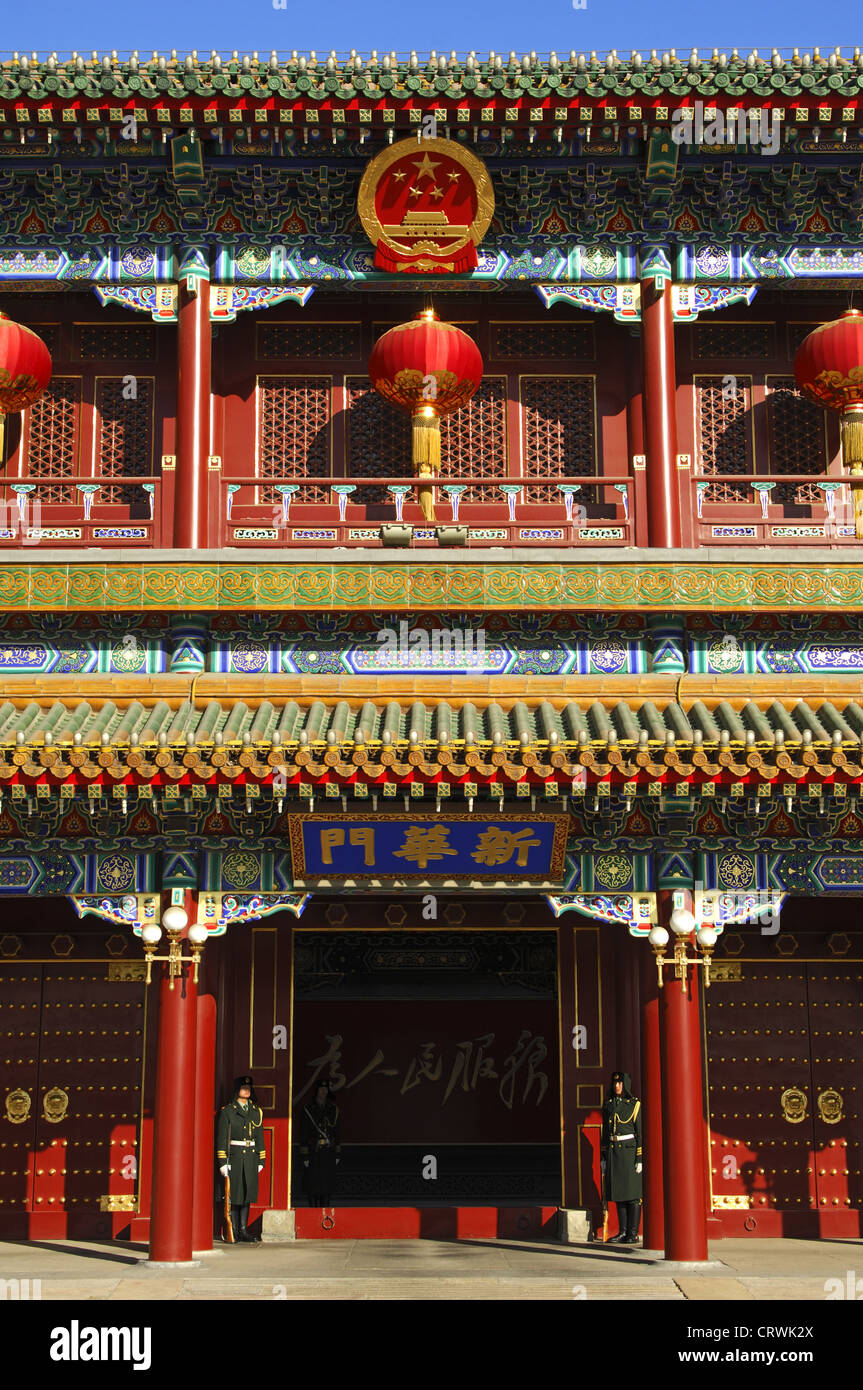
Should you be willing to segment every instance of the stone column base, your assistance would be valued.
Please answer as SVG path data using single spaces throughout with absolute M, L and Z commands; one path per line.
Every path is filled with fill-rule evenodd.
M 263 1213 L 261 1224 L 261 1233 L 262 1243 L 273 1243 L 296 1240 L 295 1217 L 295 1212 L 292 1208 L 285 1210 L 268 1210 Z
M 587 1209 L 558 1209 L 558 1239 L 563 1243 L 586 1243 L 591 1238 L 592 1230 L 591 1212 Z

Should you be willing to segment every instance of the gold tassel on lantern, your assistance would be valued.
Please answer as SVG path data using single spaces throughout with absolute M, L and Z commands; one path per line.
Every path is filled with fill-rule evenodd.
M 841 438 L 844 463 L 848 466 L 853 500 L 855 521 L 855 537 L 863 540 L 863 405 L 855 403 L 844 411 L 841 417 Z
M 412 416 L 413 431 L 412 448 L 412 459 L 415 472 L 420 479 L 433 478 L 440 467 L 441 455 L 440 420 L 431 407 L 426 406 Z M 423 516 L 428 523 L 436 521 L 432 486 L 428 483 L 419 485 L 419 501 Z

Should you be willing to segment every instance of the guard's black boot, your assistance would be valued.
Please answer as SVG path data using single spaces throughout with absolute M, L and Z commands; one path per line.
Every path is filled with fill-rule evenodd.
M 237 1233 L 237 1240 L 242 1243 L 250 1243 L 251 1238 L 248 1232 L 247 1225 L 248 1213 L 249 1209 L 248 1205 L 243 1205 L 237 1209 L 239 1218 L 239 1229 Z
M 626 1242 L 627 1238 L 628 1223 L 627 1218 L 627 1203 L 618 1202 L 616 1205 L 618 1217 L 619 1230 L 617 1235 L 609 1239 L 608 1244 L 622 1244 Z
M 620 1218 L 622 1239 L 621 1244 L 627 1247 L 631 1246 L 632 1203 L 625 1203 L 622 1207 Z
M 633 1202 L 629 1204 L 629 1218 L 627 1238 L 629 1243 L 634 1245 L 638 1242 L 641 1213 L 641 1204 L 638 1202 Z
M 259 1243 L 261 1238 L 249 1229 L 248 1225 L 248 1221 L 250 1209 L 250 1205 L 246 1204 L 243 1208 L 243 1227 L 245 1239 L 247 1243 Z

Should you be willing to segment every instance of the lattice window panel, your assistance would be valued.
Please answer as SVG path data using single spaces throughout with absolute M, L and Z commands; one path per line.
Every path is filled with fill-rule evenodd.
M 747 475 L 752 473 L 752 457 L 750 412 L 752 383 L 751 377 L 729 375 L 725 377 L 697 376 L 694 381 L 696 391 L 698 464 L 700 473 L 705 476 L 713 474 L 736 474 Z M 704 493 L 704 502 L 736 504 L 753 500 L 748 485 L 720 482 L 711 485 Z
M 59 326 L 46 324 L 26 324 L 30 329 L 44 342 L 53 360 L 56 361 L 59 354 Z
M 494 359 L 518 359 L 534 361 L 539 359 L 573 361 L 594 361 L 596 354 L 594 324 L 498 323 L 492 325 L 490 356 Z
M 826 412 L 797 392 L 795 378 L 774 376 L 767 379 L 768 393 L 767 401 L 769 426 L 770 472 L 825 475 L 829 463 L 826 436 Z M 770 494 L 771 501 L 782 503 L 806 504 L 824 502 L 824 493 L 814 484 L 779 484 Z
M 308 361 L 313 360 L 354 360 L 360 357 L 362 352 L 360 323 L 260 323 L 256 325 L 256 352 L 258 360 Z
M 31 478 L 63 479 L 77 473 L 80 411 L 82 398 L 82 378 L 54 376 L 40 399 L 29 408 L 28 421 L 26 474 Z M 44 504 L 74 502 L 77 497 L 75 485 L 40 488 L 35 496 Z
M 155 385 L 153 378 L 138 376 L 135 380 L 135 398 L 126 400 L 129 389 L 123 378 L 98 378 L 96 390 L 97 424 L 97 471 L 103 476 L 130 477 L 146 477 L 153 472 L 153 408 Z M 147 496 L 143 489 L 103 486 L 96 498 L 98 503 L 133 505 L 145 503 Z
M 524 465 L 527 478 L 548 475 L 562 479 L 594 476 L 596 472 L 596 435 L 594 377 L 532 377 L 521 380 L 521 392 L 524 426 Z M 553 484 L 527 490 L 525 500 L 531 502 L 561 502 L 561 494 Z
M 472 476 L 492 479 L 507 476 L 506 430 L 507 391 L 505 377 L 486 377 L 468 405 L 441 421 L 441 477 L 455 481 L 461 477 Z M 392 406 L 372 390 L 366 377 L 347 378 L 347 473 L 356 478 L 412 476 L 412 434 L 410 416 Z M 469 487 L 463 495 L 463 501 L 504 501 L 504 495 L 495 489 Z M 369 503 L 393 502 L 385 487 L 380 489 L 362 488 L 362 500 Z
M 828 320 L 816 320 L 805 322 L 789 322 L 786 327 L 786 338 L 787 356 L 789 361 L 793 361 L 797 351 L 806 337 L 824 322 Z
M 506 420 L 507 416 L 507 383 L 505 377 L 485 377 L 472 399 L 464 407 L 441 421 L 441 477 L 456 481 L 461 477 L 472 476 L 484 479 L 506 478 L 507 472 Z M 504 502 L 506 496 L 494 487 L 468 487 L 463 496 L 464 501 Z
M 331 472 L 331 383 L 328 377 L 289 377 L 276 376 L 258 378 L 259 412 L 259 472 L 262 477 L 278 479 L 290 475 L 311 479 L 329 477 Z M 297 502 L 329 502 L 330 488 L 308 484 L 302 487 L 296 498 Z M 261 501 L 279 505 L 280 497 L 274 488 L 261 488 Z
M 84 325 L 79 328 L 79 359 L 106 362 L 116 361 L 131 362 L 150 362 L 156 359 L 156 330 L 153 324 L 126 324 L 122 325 Z
M 699 359 L 769 359 L 775 355 L 773 325 L 765 323 L 723 322 L 707 322 L 695 324 L 695 357 Z
M 411 476 L 412 430 L 409 416 L 386 401 L 372 389 L 368 377 L 346 378 L 346 472 L 350 477 L 361 478 Z M 355 493 L 355 500 L 365 504 L 392 503 L 393 499 L 385 488 L 363 488 Z

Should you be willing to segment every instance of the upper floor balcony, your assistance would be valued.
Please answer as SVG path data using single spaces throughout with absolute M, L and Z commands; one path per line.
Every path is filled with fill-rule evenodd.
M 317 309 L 275 308 L 214 329 L 208 447 L 201 489 L 207 548 L 211 550 L 365 548 L 401 543 L 433 551 L 440 545 L 529 549 L 650 546 L 651 460 L 645 448 L 643 348 L 632 330 L 603 316 L 540 310 L 529 296 L 448 297 L 441 311 L 475 338 L 484 357 L 484 379 L 472 401 L 442 424 L 442 462 L 435 488 L 435 519 L 422 515 L 411 470 L 411 422 L 371 390 L 366 367 L 374 338 L 417 308 L 411 296 L 371 303 L 354 295 Z M 178 485 L 178 362 L 176 325 L 157 325 L 120 310 L 100 310 L 84 297 L 7 298 L 2 307 L 44 337 L 53 356 L 54 376 L 43 397 L 21 416 L 8 416 L 0 476 L 0 548 L 174 548 L 184 495 Z M 683 546 L 856 547 L 852 494 L 842 466 L 837 421 L 797 395 L 793 377 L 793 355 L 806 332 L 841 311 L 838 299 L 765 295 L 759 301 L 675 327 L 675 466 L 666 505 L 678 509 Z

